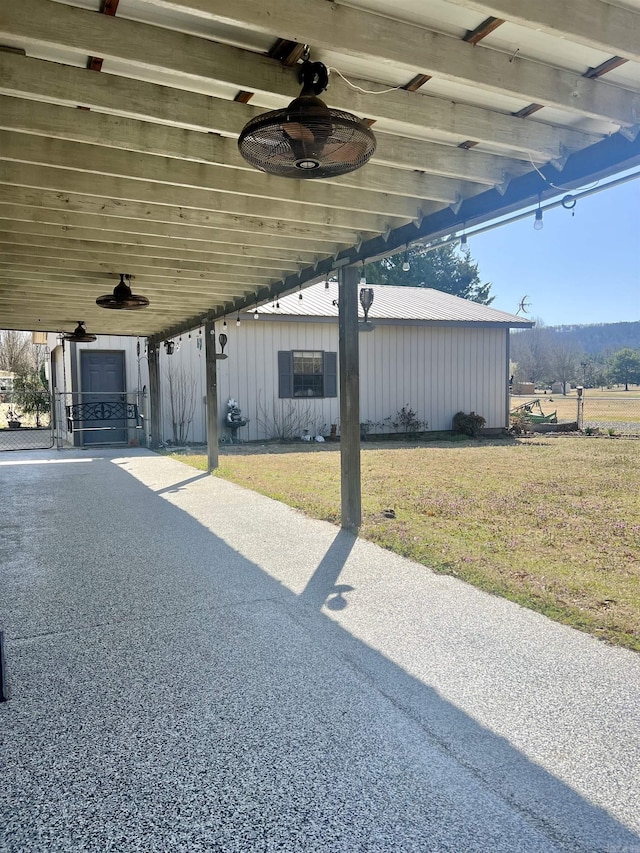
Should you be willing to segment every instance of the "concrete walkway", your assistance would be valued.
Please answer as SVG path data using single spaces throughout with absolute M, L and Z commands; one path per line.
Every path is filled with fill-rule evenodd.
M 10 700 L 0 706 L 0 851 L 16 851 L 322 851 L 500 853 L 551 851 L 640 852 L 640 658 L 407 561 L 270 500 L 144 450 L 124 454 L 110 451 L 38 451 L 0 456 L 0 628 L 5 631 Z

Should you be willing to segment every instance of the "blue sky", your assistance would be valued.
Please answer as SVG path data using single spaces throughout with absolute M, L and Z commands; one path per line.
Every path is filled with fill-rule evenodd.
M 514 314 L 525 293 L 530 304 L 527 318 L 542 321 L 545 325 L 606 323 L 624 321 L 640 321 L 640 177 L 626 183 L 580 199 L 574 209 L 575 215 L 560 207 L 544 212 L 542 231 L 533 230 L 533 216 L 522 221 L 504 225 L 489 232 L 468 238 L 473 260 L 478 264 L 481 280 L 492 282 L 491 294 L 496 296 L 491 306 Z

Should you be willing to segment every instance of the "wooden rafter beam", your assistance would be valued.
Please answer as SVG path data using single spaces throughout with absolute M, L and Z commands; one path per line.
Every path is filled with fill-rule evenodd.
M 573 2 L 560 2 L 556 0 L 472 0 L 449 0 L 457 5 L 500 18 L 512 23 L 562 38 L 566 38 L 590 48 L 612 55 L 619 55 L 636 62 L 640 62 L 640 41 L 638 34 L 640 17 L 638 10 L 612 4 L 603 0 L 577 0 Z
M 122 269 L 109 264 L 103 269 L 89 269 L 85 268 L 63 270 L 54 268 L 41 269 L 37 267 L 24 265 L 1 265 L 0 270 L 0 279 L 9 279 L 14 282 L 17 288 L 26 288 L 39 282 L 44 285 L 54 284 L 58 286 L 81 290 L 86 285 L 107 289 L 111 283 L 112 290 L 118 280 L 118 276 Z M 155 271 L 151 275 L 139 270 L 134 274 L 127 268 L 127 274 L 131 274 L 132 280 L 136 287 L 148 289 L 157 287 L 166 290 L 184 287 L 194 289 L 195 283 L 186 276 L 158 276 Z M 217 296 L 226 297 L 239 293 L 250 294 L 255 284 L 242 282 L 213 274 L 198 288 L 203 293 L 212 289 Z
M 237 218 L 237 226 L 242 229 L 244 217 L 302 224 L 313 233 L 318 229 L 325 229 L 330 240 L 330 228 L 350 229 L 357 233 L 364 232 L 383 233 L 390 221 L 388 217 L 364 211 L 343 210 L 289 202 L 278 204 L 272 200 L 246 196 L 229 192 L 222 193 L 203 188 L 183 187 L 180 191 L 174 186 L 157 182 L 104 174 L 90 173 L 59 167 L 54 168 L 28 163 L 0 161 L 0 183 L 45 191 L 76 194 L 102 200 L 98 207 L 105 210 L 110 209 L 103 199 L 113 199 L 115 209 L 123 202 L 143 202 L 145 206 L 154 205 L 170 206 L 181 209 L 222 213 L 229 222 L 229 216 Z M 408 222 L 416 216 L 412 206 L 413 216 L 401 218 Z
M 78 122 L 74 110 L 49 104 L 35 104 L 31 101 L 0 96 L 0 129 L 14 130 L 41 138 L 53 138 L 142 154 L 169 157 L 186 162 L 224 166 L 223 175 L 228 177 L 231 169 L 241 170 L 242 176 L 235 185 L 237 189 L 254 173 L 241 158 L 234 141 L 174 128 L 163 128 L 150 135 L 148 125 L 138 121 L 91 113 Z M 426 143 L 402 143 L 394 137 L 380 134 L 378 162 L 373 163 L 365 170 L 335 179 L 331 185 L 377 193 L 382 192 L 397 196 L 431 198 L 435 202 L 446 202 L 463 189 L 462 183 L 440 175 L 440 164 L 451 171 L 453 177 L 460 177 L 466 181 L 492 185 L 501 182 L 504 166 L 497 157 L 486 156 L 475 163 L 465 164 L 461 158 L 451 157 L 451 150 Z M 254 187 L 258 194 L 260 186 L 268 186 L 275 181 L 261 176 Z M 431 174 L 429 179 L 410 174 L 410 169 L 421 169 Z M 291 184 L 280 181 L 278 186 L 284 194 Z M 183 167 L 176 165 L 175 177 Z M 459 167 L 460 175 L 456 175 L 456 163 Z M 95 171 L 102 171 L 97 163 Z M 303 200 L 307 194 L 303 193 L 299 198 Z M 451 167 L 445 166 L 451 159 Z
M 231 268 L 229 272 L 235 272 L 235 267 L 240 267 L 241 271 L 254 264 L 268 273 L 296 272 L 302 264 L 295 256 L 283 257 L 259 252 L 233 254 L 231 247 L 227 252 L 217 251 L 194 250 L 169 244 L 164 246 L 141 244 L 131 244 L 126 241 L 86 240 L 70 237 L 65 239 L 41 234 L 26 234 L 0 230 L 0 251 L 13 252 L 20 251 L 20 247 L 26 247 L 35 257 L 40 256 L 79 259 L 99 256 L 123 255 L 136 256 L 141 262 L 146 258 L 151 259 L 154 265 L 180 268 L 209 269 L 213 266 Z
M 132 118 L 205 132 L 214 131 L 224 136 L 237 137 L 246 121 L 264 111 L 251 106 L 213 98 L 197 93 L 177 90 L 152 83 L 109 75 L 89 75 L 83 69 L 0 52 L 0 91 L 13 96 L 49 101 L 70 106 L 84 105 L 95 111 L 104 111 Z M 562 149 L 576 150 L 595 142 L 598 137 L 573 130 L 559 130 L 540 123 L 523 123 L 503 114 L 430 96 L 417 97 L 412 93 L 399 90 L 372 99 L 353 91 L 347 92 L 346 85 L 338 77 L 331 86 L 332 103 L 381 122 L 388 120 L 401 122 L 406 131 L 400 139 L 403 146 L 412 140 L 424 139 L 427 132 L 434 138 L 456 146 L 461 140 L 472 138 L 489 144 L 511 156 L 521 153 L 524 158 L 551 159 L 560 155 Z M 341 88 L 345 98 L 339 97 Z M 412 121 L 416 128 L 412 134 Z
M 228 225 L 224 228 L 182 223 L 178 224 L 157 220 L 150 215 L 143 219 L 124 216 L 128 208 L 124 206 L 120 216 L 84 212 L 63 208 L 61 199 L 58 207 L 48 207 L 56 201 L 43 192 L 41 203 L 35 204 L 28 191 L 20 194 L 20 189 L 4 186 L 0 203 L 0 229 L 16 233 L 48 235 L 76 239 L 115 241 L 120 237 L 121 241 L 134 245 L 170 244 L 194 250 L 227 251 L 256 255 L 266 251 L 311 261 L 318 254 L 332 254 L 349 244 L 344 241 L 328 242 L 316 239 L 311 231 L 303 239 L 298 233 L 292 238 L 283 226 L 278 233 L 255 233 Z M 4 196 L 12 191 L 12 201 L 7 201 Z M 67 197 L 72 205 L 77 204 L 79 197 L 74 201 Z
M 100 13 L 111 16 L 115 16 L 119 5 L 119 0 L 103 0 L 101 6 Z M 87 68 L 97 72 L 101 71 L 104 60 L 102 57 L 90 56 L 87 64 Z
M 58 241 L 59 245 L 74 248 L 78 242 L 94 244 L 94 250 L 111 245 L 128 246 L 130 251 L 138 250 L 143 254 L 161 256 L 165 253 L 175 256 L 206 260 L 210 256 L 224 255 L 232 263 L 247 263 L 248 259 L 270 260 L 313 263 L 319 253 L 319 249 L 295 248 L 290 243 L 283 248 L 266 243 L 262 245 L 251 245 L 247 235 L 210 230 L 212 239 L 189 239 L 189 229 L 183 227 L 184 235 L 175 234 L 176 228 L 169 234 L 136 233 L 128 230 L 126 224 L 129 220 L 118 219 L 119 227 L 107 228 L 105 220 L 101 220 L 98 227 L 90 228 L 90 220 L 73 226 L 63 225 L 56 222 L 34 221 L 21 219 L 29 209 L 16 206 L 0 204 L 0 240 L 7 243 L 9 235 L 14 235 L 17 242 L 45 245 L 41 241 L 45 239 Z M 55 221 L 55 215 L 50 214 L 48 218 Z
M 311 243 L 325 249 L 327 255 L 334 254 L 336 244 L 354 244 L 368 231 L 374 233 L 375 229 L 354 230 L 353 222 L 343 228 L 337 225 L 314 227 L 308 223 L 277 219 L 267 220 L 250 214 L 230 217 L 221 211 L 203 207 L 186 207 L 175 202 L 175 196 L 165 203 L 154 201 L 93 193 L 81 190 L 81 183 L 66 174 L 61 181 L 51 179 L 52 184 L 64 183 L 68 185 L 66 190 L 48 188 L 41 186 L 32 187 L 24 183 L 13 184 L 5 182 L 1 193 L 3 203 L 24 206 L 26 216 L 34 217 L 54 215 L 63 226 L 88 217 L 95 223 L 109 222 L 117 228 L 120 218 L 129 230 L 145 229 L 145 222 L 155 232 L 156 228 L 175 230 L 185 228 L 192 229 L 204 239 L 212 228 L 232 235 L 246 235 L 250 242 L 257 236 L 278 241 L 285 237 L 294 246 Z M 119 182 L 106 182 L 100 188 L 107 192 L 114 192 L 121 187 Z M 74 191 L 68 187 L 79 184 Z M 41 176 L 48 179 L 48 173 Z
M 0 159 L 6 167 L 7 162 L 68 170 L 85 175 L 85 187 L 89 190 L 92 182 L 103 177 L 121 178 L 156 186 L 178 201 L 192 192 L 210 194 L 210 203 L 217 209 L 253 211 L 268 218 L 295 218 L 299 221 L 324 221 L 339 211 L 352 212 L 354 219 L 384 217 L 395 219 L 413 219 L 422 200 L 384 192 L 368 192 L 366 200 L 367 213 L 362 213 L 363 197 L 349 186 L 315 181 L 291 188 L 291 183 L 262 173 L 231 169 L 221 169 L 210 165 L 148 155 L 143 153 L 42 137 L 0 130 Z M 455 182 L 436 178 L 429 183 L 441 185 L 434 189 L 429 187 L 431 196 L 442 194 L 438 201 L 447 203 L 455 199 Z
M 565 70 L 522 58 L 518 59 L 518 73 L 514 75 L 509 56 L 498 51 L 483 50 L 480 63 L 476 51 L 459 39 L 322 0 L 280 0 L 266 5 L 262 0 L 249 0 L 229 6 L 228 0 L 208 0 L 206 7 L 208 18 L 219 17 L 262 32 L 279 31 L 283 37 L 300 33 L 316 46 L 390 63 L 413 74 L 418 67 L 422 73 L 523 99 L 564 109 L 574 113 L 631 127 L 636 121 L 632 93 Z M 253 90 L 279 94 L 288 99 L 299 94 L 297 76 L 267 57 L 218 42 L 213 52 L 208 40 L 128 20 L 96 14 L 61 4 L 52 17 L 50 0 L 11 0 L 0 24 L 0 37 L 34 46 L 57 45 L 84 55 L 102 55 L 136 65 L 140 73 L 155 69 L 179 73 L 195 87 L 214 79 L 234 89 Z M 349 89 L 346 108 L 352 112 L 357 93 Z M 328 100 L 332 104 L 341 89 L 332 82 Z M 199 4 L 202 0 L 181 0 L 185 9 Z M 375 118 L 368 106 L 359 113 Z

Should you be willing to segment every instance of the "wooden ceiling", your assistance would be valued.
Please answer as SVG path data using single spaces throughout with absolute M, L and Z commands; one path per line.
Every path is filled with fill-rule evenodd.
M 329 0 L 82 0 L 72 4 L 46 0 L 4 0 L 0 9 L 0 190 L 0 327 L 69 332 L 82 319 L 91 332 L 144 335 L 159 339 L 312 282 L 344 265 L 379 256 L 414 242 L 460 231 L 640 165 L 640 0 L 492 0 L 357 0 L 348 4 Z M 285 105 L 299 93 L 298 64 L 305 45 L 332 70 L 324 101 L 366 119 L 378 137 L 377 151 L 367 167 L 338 179 L 303 181 L 278 178 L 251 169 L 239 155 L 236 138 L 250 117 Z M 131 275 L 132 290 L 148 297 L 152 305 L 143 311 L 104 311 L 94 300 L 115 287 L 122 272 Z

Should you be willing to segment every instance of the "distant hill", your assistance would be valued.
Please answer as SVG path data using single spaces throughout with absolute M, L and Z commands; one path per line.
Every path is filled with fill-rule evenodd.
M 591 356 L 606 355 L 625 347 L 640 349 L 640 321 L 603 324 L 578 325 L 544 326 L 544 330 L 565 343 L 569 344 Z

